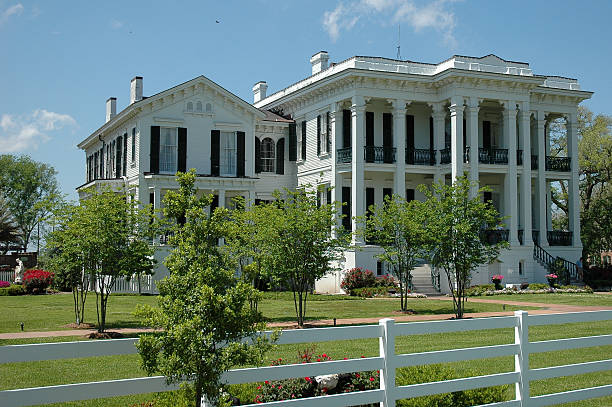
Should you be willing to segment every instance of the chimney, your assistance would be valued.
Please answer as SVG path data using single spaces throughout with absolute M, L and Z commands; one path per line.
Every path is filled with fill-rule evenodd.
M 260 81 L 256 83 L 252 89 L 254 94 L 254 103 L 256 103 L 266 98 L 266 94 L 268 85 L 265 81 Z
M 106 102 L 106 122 L 109 122 L 115 115 L 116 117 L 116 98 L 114 97 L 110 97 Z
M 312 76 L 328 68 L 329 56 L 327 51 L 321 51 L 311 56 L 310 60 L 312 67 Z
M 143 99 L 143 78 L 139 76 L 135 76 L 131 81 L 130 92 L 130 104 L 132 104 Z

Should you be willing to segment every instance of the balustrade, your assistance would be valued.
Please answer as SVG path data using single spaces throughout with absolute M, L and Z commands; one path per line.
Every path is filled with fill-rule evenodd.
M 571 157 L 558 157 L 546 156 L 546 168 L 545 166 L 546 171 L 552 171 L 567 172 L 571 171 Z
M 495 149 L 479 148 L 479 162 L 485 164 L 508 164 L 508 149 Z
M 352 159 L 352 147 L 349 147 L 345 148 L 337 149 L 337 163 L 350 163 Z
M 366 146 L 364 148 L 364 158 L 366 163 L 395 163 L 396 159 L 396 148 L 392 147 Z
M 407 148 L 405 150 L 405 160 L 406 164 L 413 165 L 435 165 L 436 159 L 436 150 L 425 149 Z
M 550 246 L 571 246 L 572 242 L 572 238 L 573 232 L 563 231 L 554 230 L 552 231 L 548 231 L 547 234 L 548 242 Z

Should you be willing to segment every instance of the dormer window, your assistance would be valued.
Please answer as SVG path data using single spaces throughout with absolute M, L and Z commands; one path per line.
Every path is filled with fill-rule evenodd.
M 191 112 L 193 111 L 193 102 L 188 102 L 186 107 L 186 111 Z

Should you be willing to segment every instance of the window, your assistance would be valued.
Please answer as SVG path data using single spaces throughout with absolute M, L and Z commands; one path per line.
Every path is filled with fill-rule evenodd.
M 264 138 L 261 143 L 261 166 L 262 172 L 274 172 L 275 170 L 274 163 L 275 165 L 275 146 L 274 141 L 270 138 Z
M 132 128 L 131 141 L 131 162 L 133 163 L 135 162 L 136 154 L 136 128 Z
M 236 176 L 237 172 L 237 153 L 236 132 L 222 132 L 220 134 L 220 176 Z
M 196 106 L 196 111 L 198 112 L 202 112 L 202 103 L 201 101 L 197 101 Z
M 174 174 L 177 170 L 177 128 L 160 128 L 160 172 Z
M 186 108 L 187 111 L 189 112 L 193 111 L 193 104 L 192 102 L 188 102 Z
M 212 107 L 211 103 L 207 103 L 206 106 L 206 111 L 207 113 L 211 113 L 212 111 Z

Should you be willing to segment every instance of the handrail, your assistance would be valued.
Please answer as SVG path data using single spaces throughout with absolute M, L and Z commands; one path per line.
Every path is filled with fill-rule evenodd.
M 366 163 L 396 163 L 396 148 L 392 147 L 382 146 L 364 146 L 364 159 Z
M 572 279 L 575 280 L 581 281 L 583 277 L 582 275 L 582 271 L 578 265 L 561 257 L 552 255 L 539 245 L 538 243 L 534 242 L 534 251 L 533 253 L 534 259 L 541 263 L 547 270 L 548 272 L 552 272 L 553 265 L 557 262 L 560 262 L 565 270 L 567 271 L 568 275 L 570 281 L 565 281 L 566 284 L 569 284 Z

